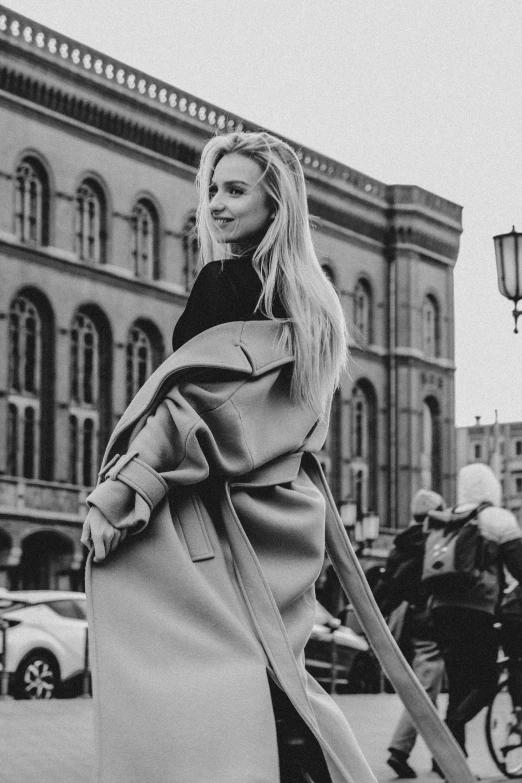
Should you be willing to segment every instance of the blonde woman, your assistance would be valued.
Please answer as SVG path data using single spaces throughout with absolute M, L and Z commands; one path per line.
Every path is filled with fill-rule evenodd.
M 305 671 L 303 650 L 311 632 L 315 610 L 314 584 L 321 571 L 325 546 L 325 506 L 332 503 L 327 490 L 318 488 L 318 469 L 312 455 L 325 443 L 330 400 L 347 359 L 345 323 L 337 295 L 320 268 L 311 240 L 303 171 L 292 148 L 267 133 L 239 133 L 214 137 L 204 149 L 198 176 L 199 195 L 198 226 L 203 267 L 174 333 L 174 352 L 138 392 L 109 441 L 98 486 L 88 498 L 90 508 L 82 538 L 91 551 L 87 566 L 91 651 L 96 709 L 97 783 L 376 783 L 340 710 Z

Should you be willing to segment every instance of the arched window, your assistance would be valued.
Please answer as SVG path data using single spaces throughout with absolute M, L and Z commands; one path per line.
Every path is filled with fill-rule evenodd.
M 106 259 L 106 208 L 104 194 L 99 185 L 93 180 L 87 179 L 80 186 L 76 195 L 76 251 L 80 260 L 88 263 L 97 264 L 104 263 Z
M 138 201 L 133 210 L 131 222 L 132 228 L 132 251 L 134 270 L 137 277 L 148 279 L 157 279 L 159 275 L 159 224 L 157 212 L 154 207 L 148 200 L 143 199 Z
M 19 296 L 11 307 L 9 322 L 10 341 L 9 368 L 10 389 L 13 393 L 37 395 L 39 391 L 40 383 L 41 351 L 41 320 L 36 306 L 27 297 Z
M 440 408 L 437 400 L 433 397 L 428 397 L 423 401 L 422 418 L 421 478 L 422 488 L 429 489 L 439 492 L 441 491 L 441 454 L 440 441 L 441 437 L 440 428 Z
M 368 406 L 366 396 L 360 387 L 356 386 L 353 392 L 352 402 L 353 404 L 353 425 L 352 429 L 353 437 L 352 452 L 354 457 L 366 459 L 368 454 Z
M 351 456 L 353 483 L 353 493 L 358 505 L 358 511 L 359 515 L 378 508 L 378 439 L 377 434 L 378 418 L 377 401 L 374 387 L 367 381 L 362 379 L 354 386 L 352 394 L 351 449 Z
M 366 280 L 359 280 L 354 291 L 354 322 L 356 339 L 365 343 L 371 343 L 373 339 L 372 328 L 372 291 Z
M 97 418 L 91 414 L 80 413 L 76 415 L 71 415 L 69 419 L 70 441 L 70 481 L 74 484 L 80 484 L 87 487 L 93 486 L 96 480 L 96 428 Z
M 71 329 L 70 388 L 71 405 L 69 422 L 70 436 L 70 483 L 92 486 L 95 482 L 95 466 L 97 450 L 96 436 L 99 423 L 99 414 L 98 410 L 100 379 L 100 366 L 99 333 L 93 320 L 84 312 L 80 312 L 76 315 Z
M 367 489 L 365 477 L 365 472 L 362 470 L 357 470 L 355 474 L 354 480 L 355 492 L 354 492 L 357 511 L 357 518 L 360 519 L 367 512 Z
M 95 451 L 95 426 L 92 417 L 86 417 L 83 423 L 83 442 L 82 467 L 83 473 L 82 477 L 84 486 L 91 486 L 95 481 L 94 473 Z
M 153 370 L 153 350 L 151 341 L 145 331 L 136 325 L 131 328 L 126 348 L 126 387 L 127 405 L 131 401 Z
M 110 401 L 112 378 L 112 339 L 109 325 L 102 313 L 92 306 L 87 306 L 76 313 L 70 332 L 70 392 L 69 415 L 69 478 L 71 483 L 90 487 L 94 485 L 96 480 L 96 468 L 111 425 L 111 406 Z
M 54 466 L 54 317 L 47 299 L 36 289 L 27 287 L 13 300 L 9 312 L 8 377 L 8 425 L 7 440 L 8 470 L 11 475 L 29 478 L 41 478 L 52 481 Z
M 437 302 L 433 296 L 429 295 L 424 297 L 422 312 L 422 323 L 423 351 L 427 356 L 434 357 L 439 356 L 439 311 Z
M 183 229 L 183 237 L 182 242 L 183 246 L 184 266 L 184 282 L 187 292 L 191 289 L 198 272 L 199 252 L 199 246 L 196 231 L 196 221 L 195 216 L 191 216 L 187 221 Z
M 79 313 L 76 317 L 71 330 L 71 398 L 73 402 L 83 406 L 92 406 L 97 404 L 98 400 L 99 372 L 99 338 L 97 330 L 92 320 L 85 313 Z
M 69 432 L 70 454 L 70 475 L 69 479 L 72 484 L 78 484 L 78 447 L 79 443 L 78 420 L 76 416 L 72 415 L 69 418 Z
M 9 390 L 8 413 L 8 470 L 11 475 L 20 476 L 31 479 L 39 477 L 40 451 L 39 433 L 42 357 L 42 327 L 40 314 L 34 303 L 27 296 L 19 295 L 10 307 L 9 322 Z
M 8 406 L 8 442 L 7 465 L 7 473 L 14 476 L 18 475 L 18 448 L 19 450 L 18 441 L 19 428 L 18 419 L 18 408 L 16 404 L 10 403 Z
M 49 205 L 49 191 L 48 180 L 45 170 L 39 161 L 31 157 L 23 158 L 16 171 L 15 178 L 16 189 L 15 194 L 15 220 L 16 234 L 21 241 L 29 244 L 44 245 L 48 243 Z

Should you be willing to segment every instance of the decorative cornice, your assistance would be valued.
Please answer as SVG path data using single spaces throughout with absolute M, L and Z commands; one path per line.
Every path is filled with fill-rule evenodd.
M 216 132 L 242 131 L 256 131 L 262 128 L 201 99 L 53 30 L 0 4 L 0 39 L 19 50 L 24 50 L 67 73 L 85 77 L 92 84 L 98 84 L 110 89 L 116 94 L 129 97 L 149 110 L 153 106 L 167 117 L 174 117 L 209 136 Z M 25 76 L 16 76 L 11 73 L 3 89 L 21 91 L 24 97 L 40 102 L 44 100 L 52 104 L 50 108 L 81 120 L 96 127 L 112 128 L 109 132 L 196 167 L 200 152 L 185 144 L 103 109 L 95 107 L 92 103 L 39 83 Z M 362 197 L 374 202 L 379 201 L 389 205 L 402 203 L 401 199 L 413 199 L 413 203 L 425 206 L 437 213 L 460 221 L 461 207 L 419 188 L 407 186 L 387 186 L 383 183 L 289 139 L 284 139 L 295 149 L 308 177 L 357 193 Z
M 0 68 L 0 90 L 24 99 L 92 127 L 188 165 L 195 169 L 199 159 L 199 150 L 137 122 L 132 121 L 117 113 L 97 106 L 94 102 L 85 100 L 15 71 L 4 66 Z

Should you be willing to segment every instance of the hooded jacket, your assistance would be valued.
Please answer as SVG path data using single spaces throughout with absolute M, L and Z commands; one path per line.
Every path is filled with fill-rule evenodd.
M 458 473 L 457 492 L 458 504 L 453 511 L 464 512 L 476 508 L 484 502 L 493 504 L 482 510 L 471 524 L 477 524 L 480 532 L 487 544 L 489 553 L 486 567 L 482 573 L 480 581 L 467 591 L 462 591 L 452 597 L 434 598 L 432 608 L 442 606 L 454 606 L 481 611 L 493 616 L 498 608 L 502 581 L 502 567 L 505 566 L 511 575 L 518 581 L 522 581 L 522 531 L 512 513 L 506 509 L 500 507 L 501 499 L 501 486 L 490 467 L 482 463 L 473 463 L 462 468 Z M 445 513 L 451 516 L 452 510 L 437 514 L 441 520 Z
M 189 340 L 154 373 L 134 398 L 109 441 L 98 486 L 88 498 L 115 526 L 132 532 L 102 564 L 87 563 L 88 611 L 96 722 L 96 783 L 279 783 L 276 734 L 266 672 L 285 692 L 321 745 L 333 783 L 376 783 L 341 711 L 305 670 L 303 650 L 311 632 L 315 611 L 314 583 L 320 573 L 326 545 L 349 598 L 392 681 L 410 709 L 451 783 L 472 781 L 464 759 L 395 646 L 351 548 L 313 452 L 321 448 L 327 432 L 327 414 L 319 417 L 289 398 L 292 357 L 281 345 L 277 322 L 227 322 Z

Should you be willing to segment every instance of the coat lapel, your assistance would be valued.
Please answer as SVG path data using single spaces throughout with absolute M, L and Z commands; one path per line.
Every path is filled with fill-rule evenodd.
M 218 325 L 199 334 L 186 343 L 164 361 L 142 386 L 125 411 L 112 434 L 105 451 L 102 467 L 110 460 L 115 442 L 150 411 L 166 386 L 172 386 L 176 379 L 189 370 L 208 368 L 228 370 L 255 376 L 293 360 L 292 355 L 281 342 L 281 325 L 274 321 L 236 321 Z

